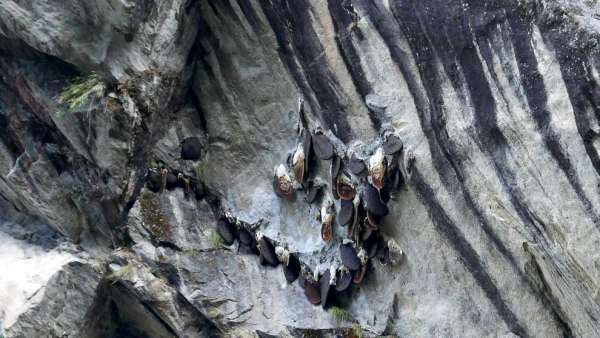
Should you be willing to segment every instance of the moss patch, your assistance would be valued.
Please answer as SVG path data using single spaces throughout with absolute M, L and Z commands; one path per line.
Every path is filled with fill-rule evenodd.
M 128 263 L 128 264 L 122 267 L 118 270 L 108 275 L 106 278 L 114 283 L 115 283 L 131 274 L 133 270 L 133 265 L 132 263 Z
M 221 237 L 217 232 L 213 230 L 210 235 L 210 242 L 211 240 L 212 247 L 217 248 L 221 247 L 221 246 L 223 243 L 223 241 Z
M 104 83 L 98 75 L 94 73 L 91 73 L 87 75 L 76 77 L 65 87 L 58 97 L 58 102 L 61 104 L 66 105 L 66 111 L 61 111 L 57 112 L 57 116 L 61 116 L 68 112 L 72 112 L 82 107 L 84 103 L 88 102 L 88 99 L 94 99 L 102 97 L 104 94 L 106 87 Z
M 157 197 L 152 194 L 146 193 L 140 197 L 140 209 L 143 223 L 151 233 L 155 240 L 163 239 L 169 235 L 172 226 L 166 221 L 161 209 L 160 202 Z
M 191 249 L 184 249 L 181 253 L 181 255 L 186 256 L 190 256 L 188 257 L 195 256 L 197 254 L 196 250 L 189 248 Z
M 348 329 L 344 336 L 347 338 L 362 338 L 362 329 L 359 324 L 355 324 L 352 328 Z
M 195 173 L 197 178 L 202 181 L 204 178 L 206 167 L 205 163 L 204 163 L 200 161 L 200 162 L 197 163 L 194 169 L 195 169 Z
M 330 313 L 334 318 L 337 322 L 348 322 L 353 320 L 353 318 L 350 313 L 346 310 L 342 308 L 334 306 L 332 307 L 331 307 L 329 311 Z

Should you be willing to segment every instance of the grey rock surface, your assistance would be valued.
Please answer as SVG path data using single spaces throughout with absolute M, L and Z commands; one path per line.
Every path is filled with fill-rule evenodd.
M 66 265 L 52 277 L 40 292 L 40 295 L 35 295 L 39 300 L 33 301 L 29 308 L 18 317 L 14 324 L 8 327 L 5 333 L 5 337 L 35 337 L 80 336 L 82 330 L 80 326 L 94 298 L 97 284 L 100 280 L 100 274 L 88 265 L 77 262 L 71 262 Z
M 447 1 L 433 0 L 302 0 L 100 1 L 0 0 L 0 223 L 0 237 L 14 249 L 0 250 L 0 261 L 31 257 L 29 270 L 11 270 L 10 278 L 0 279 L 0 303 L 15 305 L 0 307 L 0 333 L 7 337 L 286 337 L 326 336 L 476 337 L 600 337 L 599 317 L 600 167 L 600 3 L 592 0 Z M 387 203 L 390 212 L 379 225 L 379 232 L 399 245 L 405 255 L 398 265 L 384 265 L 372 258 L 363 284 L 353 287 L 345 304 L 346 320 L 308 302 L 299 281 L 288 285 L 280 268 L 265 267 L 238 243 L 223 246 L 214 230 L 218 219 L 259 232 L 298 257 L 304 269 L 324 271 L 340 261 L 338 250 L 347 232 L 335 221 L 332 243 L 321 240 L 320 204 L 332 195 L 331 160 L 311 162 L 310 179 L 323 187 L 324 196 L 310 205 L 298 185 L 292 200 L 279 198 L 273 191 L 273 168 L 280 164 L 289 166 L 303 129 L 324 131 L 344 165 L 353 155 L 366 160 L 381 145 L 384 132 L 395 132 L 404 144 L 403 152 L 388 159 L 403 172 L 404 182 Z M 97 78 L 102 90 L 84 99 L 73 109 L 58 100 L 79 79 Z M 199 150 L 191 159 L 182 155 L 182 143 L 192 137 Z M 365 177 L 351 176 L 359 194 L 364 191 Z M 20 284 L 19 294 L 7 295 L 8 282 Z

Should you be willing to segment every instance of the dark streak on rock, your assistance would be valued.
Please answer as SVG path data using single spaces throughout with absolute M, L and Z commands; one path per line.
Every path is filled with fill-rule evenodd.
M 542 75 L 539 70 L 537 60 L 531 44 L 532 35 L 530 26 L 521 17 L 510 17 L 509 21 L 512 31 L 512 40 L 519 70 L 521 75 L 521 83 L 524 89 L 532 116 L 536 123 L 539 131 L 543 138 L 544 142 L 550 153 L 564 173 L 574 191 L 577 195 L 583 206 L 585 211 L 600 231 L 600 217 L 594 208 L 588 197 L 586 196 L 575 170 L 568 155 L 564 150 L 560 142 L 560 137 L 550 124 L 551 114 L 547 109 L 547 97 Z
M 443 105 L 443 96 L 438 85 L 439 81 L 435 73 L 435 66 L 433 62 L 434 55 L 432 53 L 433 47 L 417 19 L 411 14 L 403 15 L 399 13 L 412 13 L 406 8 L 395 7 L 393 11 L 403 23 L 403 28 L 407 30 L 413 38 L 410 43 L 420 56 L 417 58 L 422 77 L 428 85 L 425 89 L 434 104 L 430 104 L 426 98 L 419 98 L 420 94 L 416 94 L 418 85 L 409 80 L 409 87 L 412 93 L 420 113 L 423 130 L 427 136 L 433 154 L 435 167 L 448 187 L 459 186 L 463 194 L 468 208 L 472 210 L 486 233 L 504 256 L 516 267 L 515 259 L 494 232 L 490 225 L 485 219 L 481 210 L 475 203 L 469 191 L 463 186 L 464 176 L 462 169 L 459 165 L 461 158 L 456 156 L 461 153 L 448 137 L 445 128 L 445 117 L 439 107 Z M 398 63 L 402 63 L 402 58 L 396 57 L 392 54 L 394 60 Z M 429 119 L 424 112 L 431 109 L 431 115 Z M 411 74 L 406 70 L 405 78 L 410 78 Z M 406 65 L 398 65 L 401 69 L 408 69 Z
M 222 2 L 220 1 L 209 0 L 208 3 L 215 15 L 215 17 L 221 20 L 222 18 L 221 14 L 217 7 L 216 3 Z
M 210 88 L 215 91 L 215 95 L 219 97 L 225 109 L 233 109 L 229 95 L 226 94 L 227 88 L 223 88 L 215 73 L 211 64 L 206 57 L 211 53 L 206 49 L 209 48 L 216 54 L 217 54 L 216 59 L 220 59 L 220 43 L 217 37 L 213 32 L 209 25 L 205 22 L 201 21 L 197 40 L 202 42 L 195 43 L 195 48 L 198 55 L 196 59 L 196 68 L 201 69 L 205 72 L 208 79 L 210 80 L 206 82 L 212 84 L 212 86 L 206 86 L 207 89 L 203 86 L 195 86 L 194 88 L 201 92 L 204 90 L 211 90 Z M 196 95 L 196 100 L 201 94 L 194 91 L 194 95 Z M 227 65 L 218 64 L 219 67 L 226 67 Z M 210 45 L 205 47 L 203 43 Z M 226 71 L 226 68 L 221 71 Z
M 527 256 L 529 256 L 529 261 L 525 263 L 524 269 L 526 273 L 526 277 L 530 280 L 530 283 L 542 296 L 546 306 L 552 308 L 553 312 L 553 316 L 562 329 L 563 331 L 563 337 L 574 337 L 567 317 L 561 307 L 556 295 L 552 293 L 550 285 L 539 264 L 529 248 L 529 245 L 524 245 L 524 250 Z
M 206 133 L 208 130 L 208 126 L 206 118 L 206 114 L 199 100 L 194 91 L 190 89 L 188 94 L 189 100 L 189 101 L 194 108 L 195 108 L 199 122 L 199 125 L 200 129 Z
M 431 218 L 438 232 L 445 236 L 452 248 L 460 254 L 460 258 L 465 266 L 473 276 L 476 282 L 496 309 L 498 313 L 512 332 L 522 337 L 527 337 L 528 335 L 516 316 L 503 300 L 497 287 L 491 277 L 486 271 L 485 266 L 477 253 L 466 239 L 456 224 L 454 224 L 437 199 L 434 191 L 425 181 L 419 170 L 416 167 L 411 177 L 411 181 L 419 198 L 428 209 Z
M 432 52 L 433 48 L 412 9 L 408 4 L 404 7 L 396 3 L 392 7 L 393 14 L 398 17 L 398 22 L 402 22 L 402 28 L 406 30 L 413 39 L 409 42 L 418 53 L 417 61 L 424 83 L 429 85 L 426 89 L 431 102 L 420 92 L 418 84 L 413 80 L 407 64 L 405 53 L 393 42 L 400 34 L 392 24 L 384 21 L 385 17 L 381 11 L 377 11 L 377 7 L 373 4 L 366 6 L 373 23 L 388 46 L 392 58 L 402 72 L 414 99 L 421 118 L 422 128 L 427 136 L 435 166 L 448 187 L 457 186 L 462 190 L 468 208 L 472 210 L 487 235 L 497 248 L 513 266 L 516 271 L 520 272 L 514 257 L 495 234 L 491 226 L 485 219 L 467 189 L 459 182 L 464 182 L 462 171 L 457 163 L 460 163 L 460 158 L 456 158 L 450 154 L 460 154 L 449 141 L 445 128 L 445 119 L 439 107 L 443 106 L 441 91 L 435 84 L 439 82 L 434 72 L 434 56 Z M 506 323 L 515 333 L 525 336 L 526 332 L 510 309 L 500 299 L 495 285 L 491 288 L 486 284 L 486 280 L 492 281 L 487 275 L 480 283 Z M 431 111 L 432 116 L 427 120 L 426 111 Z M 456 250 L 463 255 L 471 253 Z M 475 261 L 468 257 L 465 261 Z M 455 249 L 461 245 L 454 245 Z M 481 263 L 477 257 L 477 264 Z M 477 269 L 470 269 L 471 273 Z M 462 241 L 468 242 L 462 237 Z M 477 280 L 477 274 L 473 273 Z
M 478 58 L 473 42 L 467 42 L 458 58 L 470 93 L 475 117 L 475 126 L 474 131 L 481 149 L 488 155 L 492 162 L 497 175 L 508 194 L 512 204 L 524 224 L 532 225 L 537 234 L 541 237 L 545 230 L 545 224 L 529 210 L 524 193 L 518 188 L 516 174 L 507 165 L 510 147 L 506 138 L 498 126 L 494 98 L 484 73 L 482 61 Z
M 243 24 L 242 19 L 235 10 L 232 5 L 230 0 L 222 1 L 224 0 L 209 0 L 210 5 L 214 12 L 217 18 L 223 21 L 222 25 L 228 29 L 233 25 L 236 25 L 240 27 L 239 32 L 244 32 L 245 34 L 244 40 L 252 40 L 252 42 L 256 41 L 249 31 L 248 32 Z M 253 21 L 250 21 L 251 28 L 256 34 L 256 27 Z M 242 10 L 241 14 L 248 19 L 247 13 Z M 241 5 L 239 9 L 242 9 Z M 250 19 L 254 19 L 251 16 Z M 233 34 L 233 29 L 231 31 Z M 227 19 L 231 18 L 231 20 Z M 233 37 L 234 35 L 230 35 Z
M 347 142 L 351 139 L 352 132 L 346 116 L 346 108 L 338 94 L 341 90 L 335 76 L 329 67 L 325 56 L 325 52 L 313 27 L 310 14 L 311 8 L 307 0 L 277 0 L 273 1 L 261 0 L 260 2 L 278 41 L 280 55 L 286 66 L 301 89 L 314 112 L 319 112 L 327 127 L 342 141 Z
M 236 0 L 239 6 L 246 19 L 254 31 L 256 35 L 260 35 L 261 29 L 261 25 L 260 20 L 257 14 L 249 0 Z
M 356 19 L 342 4 L 343 0 L 328 0 L 328 6 L 332 19 L 336 36 L 335 40 L 343 60 L 349 72 L 358 93 L 363 99 L 363 103 L 369 113 L 369 117 L 375 129 L 380 130 L 384 116 L 377 111 L 371 109 L 365 104 L 366 96 L 373 91 L 371 85 L 367 79 L 361 64 L 361 60 L 356 49 L 353 44 L 352 39 L 352 28 L 347 29 L 356 23 Z
M 556 56 L 561 72 L 573 109 L 577 128 L 585 147 L 586 152 L 597 173 L 600 174 L 600 157 L 594 146 L 593 142 L 597 134 L 591 130 L 591 126 L 595 124 L 600 117 L 600 89 L 593 79 L 590 68 L 588 67 L 585 58 L 585 51 L 579 50 L 567 42 L 571 38 L 566 35 L 566 30 L 559 30 L 544 34 L 544 38 L 550 40 L 555 48 Z M 588 117 L 588 111 L 590 111 L 594 114 Z
M 435 66 L 433 62 L 432 46 L 416 19 L 411 21 L 408 17 L 402 16 L 405 27 L 415 39 L 411 44 L 419 55 L 417 59 L 420 65 L 421 74 L 428 85 L 426 89 L 432 101 L 439 104 L 429 106 L 431 113 L 430 119 L 426 119 L 425 114 L 420 114 L 423 127 L 429 141 L 434 157 L 436 168 L 441 174 L 442 179 L 447 187 L 460 187 L 467 206 L 472 211 L 485 232 L 501 254 L 514 265 L 515 270 L 519 271 L 514 257 L 497 236 L 491 226 L 484 217 L 481 208 L 477 206 L 470 192 L 464 185 L 465 180 L 462 167 L 458 164 L 462 162 L 459 156 L 461 152 L 449 138 L 445 128 L 445 117 L 439 106 L 443 106 L 443 96 L 438 84 L 439 80 L 435 73 Z M 395 8 L 394 14 L 401 13 L 401 8 Z M 442 44 L 437 40 L 434 45 Z M 450 172 L 448 168 L 452 168 L 454 172 Z M 454 59 L 454 55 L 449 58 Z
M 218 4 L 218 6 L 222 6 L 223 10 L 223 12 L 228 14 L 239 26 L 243 27 L 242 23 L 236 12 L 232 6 L 230 1 L 228 0 L 225 1 L 221 0 L 211 0 Z

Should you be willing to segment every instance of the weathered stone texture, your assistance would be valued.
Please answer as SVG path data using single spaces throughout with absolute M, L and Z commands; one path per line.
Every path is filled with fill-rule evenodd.
M 69 257 L 33 299 L 24 300 L 17 320 L 3 326 L 7 337 L 43 337 L 66 334 L 70 337 L 167 337 L 349 335 L 359 329 L 365 336 L 394 335 L 401 337 L 599 337 L 600 231 L 600 3 L 592 0 L 457 1 L 435 0 L 236 0 L 165 1 L 3 0 L 0 4 L 0 210 L 7 222 L 25 224 L 18 231 L 2 226 L 0 230 L 40 256 L 61 253 Z M 386 267 L 373 260 L 362 286 L 354 288 L 348 309 L 353 322 L 336 321 L 330 312 L 309 304 L 299 283 L 287 284 L 281 269 L 262 266 L 256 256 L 216 244 L 214 229 L 217 219 L 225 217 L 256 229 L 279 245 L 285 245 L 308 268 L 339 262 L 338 249 L 346 230 L 334 221 L 333 243 L 321 241 L 320 202 L 308 205 L 299 190 L 292 201 L 280 198 L 273 192 L 273 167 L 287 161 L 302 139 L 297 130 L 304 124 L 313 132 L 320 127 L 346 165 L 352 155 L 364 160 L 381 145 L 383 132 L 393 130 L 404 144 L 397 162 L 406 183 L 392 195 L 380 232 L 397 242 L 405 254 L 401 264 Z M 94 72 L 104 81 L 105 91 L 73 111 L 64 113 L 56 98 L 73 79 Z M 309 175 L 331 197 L 330 160 L 319 160 Z M 40 221 L 53 229 L 39 230 Z M 301 121 L 300 105 L 307 121 Z

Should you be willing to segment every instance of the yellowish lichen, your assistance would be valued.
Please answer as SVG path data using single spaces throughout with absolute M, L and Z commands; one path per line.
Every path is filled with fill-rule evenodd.
M 362 329 L 359 324 L 355 324 L 350 328 L 346 330 L 344 337 L 347 338 L 362 338 Z
M 196 164 L 195 169 L 196 176 L 199 180 L 203 180 L 205 172 L 205 163 L 204 163 L 200 161 Z
M 221 237 L 217 232 L 213 230 L 210 235 L 210 240 L 213 248 L 219 248 L 223 243 L 223 241 Z
M 125 278 L 133 272 L 133 265 L 132 263 L 128 263 L 128 264 L 122 267 L 118 270 L 113 272 L 106 277 L 106 278 L 114 283 Z
M 336 306 L 332 306 L 329 311 L 336 321 L 341 322 L 345 322 L 352 321 L 353 319 L 350 313 L 346 310 Z
M 197 254 L 196 250 L 195 250 L 191 248 L 187 249 L 184 249 L 181 253 L 181 255 L 186 256 L 195 256 Z

